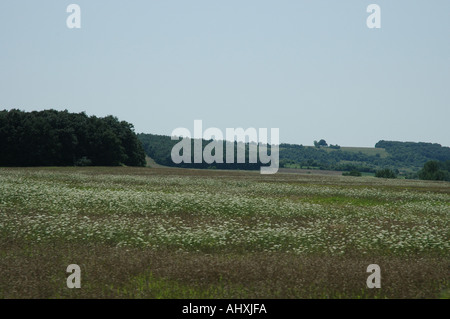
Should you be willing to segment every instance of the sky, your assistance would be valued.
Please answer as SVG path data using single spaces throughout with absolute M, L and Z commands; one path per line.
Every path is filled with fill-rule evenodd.
M 65 110 L 99 116 L 113 115 L 134 125 L 136 132 L 170 135 L 175 128 L 183 127 L 193 131 L 194 120 L 203 120 L 203 128 L 216 127 L 225 132 L 226 128 L 279 128 L 280 142 L 309 145 L 315 140 L 324 139 L 330 144 L 345 146 L 372 147 L 380 140 L 427 142 L 450 146 L 450 0 L 369 0 L 157 0 L 84 0 L 57 0 L 25 1 L 0 1 L 0 110 L 16 108 L 27 111 L 50 109 Z M 81 29 L 69 29 L 66 24 L 68 4 L 77 3 L 81 9 Z M 374 3 L 381 7 L 381 29 L 369 29 L 365 23 L 368 17 L 367 6 Z

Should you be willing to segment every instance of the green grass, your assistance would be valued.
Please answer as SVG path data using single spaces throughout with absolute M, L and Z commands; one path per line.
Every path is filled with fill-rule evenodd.
M 347 152 L 358 153 L 360 152 L 366 155 L 371 156 L 376 156 L 376 154 L 380 154 L 380 158 L 385 158 L 389 156 L 389 153 L 383 148 L 379 148 L 359 147 L 341 147 L 340 150 Z M 336 149 L 328 148 L 322 148 L 325 150 L 329 152 L 336 151 Z
M 215 299 L 235 296 L 245 294 L 244 289 L 238 286 L 230 287 L 224 282 L 222 278 L 219 278 L 215 284 L 199 284 L 195 285 L 189 284 L 184 284 L 178 281 L 162 278 L 155 277 L 151 271 L 148 271 L 137 276 L 131 279 L 129 283 L 120 286 L 116 288 L 113 286 L 107 288 L 122 298 L 131 298 L 135 299 L 139 298 L 164 299 Z

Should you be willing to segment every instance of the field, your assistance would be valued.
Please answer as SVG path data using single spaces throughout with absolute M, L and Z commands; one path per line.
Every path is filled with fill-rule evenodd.
M 450 298 L 450 248 L 449 233 L 450 211 L 450 183 L 306 174 L 283 173 L 263 176 L 255 172 L 153 168 L 22 168 L 0 169 L 0 298 Z M 71 263 L 81 267 L 81 289 L 68 289 L 66 268 Z M 369 264 L 378 264 L 381 269 L 381 289 L 369 289 L 366 284 Z

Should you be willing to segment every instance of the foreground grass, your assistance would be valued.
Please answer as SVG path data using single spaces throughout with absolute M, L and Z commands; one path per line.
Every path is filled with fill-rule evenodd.
M 48 168 L 44 169 L 0 169 L 0 297 L 7 298 L 448 298 L 449 282 L 449 239 L 450 187 L 448 183 L 388 180 L 331 176 L 285 174 L 262 176 L 253 172 L 232 172 L 165 169 L 101 168 Z M 82 289 L 72 290 L 66 288 L 66 266 L 73 263 L 80 265 L 82 272 Z M 382 289 L 368 289 L 366 267 L 374 262 L 382 268 Z

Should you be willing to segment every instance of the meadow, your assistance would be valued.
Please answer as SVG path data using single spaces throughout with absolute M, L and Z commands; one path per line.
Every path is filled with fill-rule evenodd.
M 257 172 L 177 169 L 173 168 L 78 168 L 0 168 L 0 298 L 450 298 L 450 292 L 450 183 L 408 180 L 388 180 L 365 176 L 361 177 L 284 173 L 273 175 L 261 175 Z M 68 289 L 66 285 L 66 266 L 77 263 L 81 269 L 81 289 Z M 381 269 L 381 289 L 369 289 L 366 284 L 368 264 L 378 264 Z
M 359 153 L 360 152 L 366 155 L 371 156 L 375 156 L 379 153 L 380 158 L 385 158 L 389 156 L 389 153 L 383 148 L 379 148 L 359 147 L 341 147 L 339 148 L 343 151 L 355 153 Z M 323 149 L 328 152 L 332 152 L 336 150 L 335 149 L 329 148 L 323 148 Z

